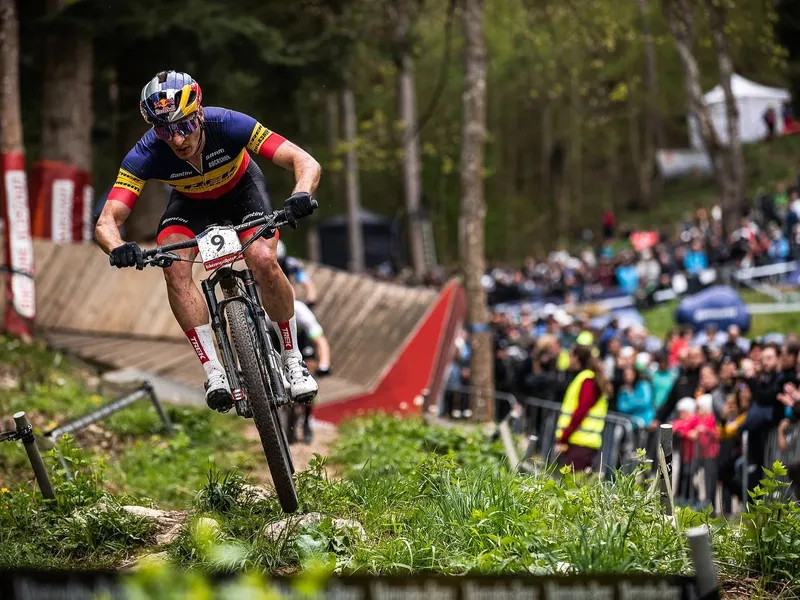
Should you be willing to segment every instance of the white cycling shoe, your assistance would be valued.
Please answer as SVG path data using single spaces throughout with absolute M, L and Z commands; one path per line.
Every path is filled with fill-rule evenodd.
M 233 403 L 232 395 L 228 381 L 225 372 L 215 370 L 210 373 L 204 386 L 207 405 L 214 410 L 226 410 L 230 409 Z
M 315 398 L 318 392 L 318 384 L 311 375 L 305 363 L 299 355 L 290 355 L 285 359 L 284 366 L 284 372 L 288 385 L 289 391 L 293 401 L 306 404 L 310 404 Z

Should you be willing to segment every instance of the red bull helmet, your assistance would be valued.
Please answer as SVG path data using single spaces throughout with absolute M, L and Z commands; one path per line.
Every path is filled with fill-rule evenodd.
M 160 72 L 143 87 L 140 100 L 140 112 L 147 123 L 154 125 L 164 125 L 180 121 L 193 114 L 199 109 L 202 95 L 200 86 L 191 76 L 186 73 L 171 70 Z

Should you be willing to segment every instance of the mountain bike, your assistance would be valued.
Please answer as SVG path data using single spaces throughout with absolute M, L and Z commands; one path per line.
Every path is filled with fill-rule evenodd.
M 219 410 L 225 412 L 235 407 L 237 415 L 254 421 L 282 509 L 288 513 L 294 512 L 299 505 L 292 476 L 294 469 L 288 443 L 278 410 L 291 402 L 284 383 L 281 357 L 270 338 L 266 314 L 260 301 L 256 282 L 250 269 L 235 269 L 231 266 L 243 256 L 244 250 L 257 239 L 288 223 L 284 211 L 280 210 L 260 218 L 238 225 L 211 225 L 193 239 L 143 251 L 144 264 L 167 268 L 175 261 L 202 262 L 210 275 L 200 283 L 210 312 L 212 327 L 232 392 L 233 406 Z M 174 251 L 197 247 L 200 261 L 182 258 Z M 250 240 L 242 245 L 238 233 L 255 227 L 259 228 Z M 217 299 L 217 287 L 222 291 L 222 300 Z M 313 199 L 312 204 L 315 209 L 318 203 Z

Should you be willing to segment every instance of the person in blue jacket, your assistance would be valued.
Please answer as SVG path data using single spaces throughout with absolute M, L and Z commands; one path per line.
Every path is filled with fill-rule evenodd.
M 622 384 L 617 395 L 617 408 L 618 412 L 639 418 L 643 421 L 634 423 L 634 427 L 647 427 L 655 417 L 655 408 L 653 398 L 653 388 L 651 382 L 638 371 L 633 365 L 624 368 L 622 375 Z
M 686 253 L 684 260 L 684 267 L 688 273 L 693 275 L 704 269 L 708 268 L 708 260 L 701 241 L 700 239 L 696 239 L 692 242 L 690 251 Z

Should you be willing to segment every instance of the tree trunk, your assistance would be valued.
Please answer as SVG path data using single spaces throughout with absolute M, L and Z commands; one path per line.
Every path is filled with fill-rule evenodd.
M 357 148 L 356 112 L 354 96 L 351 88 L 345 88 L 342 93 L 342 99 L 344 122 L 344 132 L 347 149 L 345 160 L 346 195 L 347 201 L 348 230 L 349 270 L 356 273 L 364 272 L 364 254 L 363 233 L 360 219 L 361 213 L 359 175 Z
M 723 89 L 725 100 L 728 144 L 725 149 L 725 174 L 723 178 L 722 204 L 723 214 L 723 226 L 726 233 L 732 233 L 738 226 L 745 200 L 745 181 L 744 162 L 741 141 L 739 134 L 739 112 L 731 87 L 731 80 L 733 73 L 733 65 L 725 33 L 726 14 L 723 4 L 719 1 L 709 0 L 710 22 L 713 42 L 717 57 L 721 85 Z
M 645 131 L 657 148 L 664 148 L 665 138 L 663 121 L 658 104 L 658 76 L 655 46 L 649 17 L 648 0 L 639 0 L 638 4 L 641 18 L 644 35 L 645 65 L 645 82 L 647 97 L 647 118 Z
M 70 24 L 66 25 L 55 24 L 47 34 L 45 40 L 42 104 L 42 126 L 41 149 L 43 159 L 63 162 L 87 171 L 91 170 L 91 134 L 93 121 L 92 92 L 93 66 L 93 41 L 89 34 Z M 46 9 L 50 16 L 61 12 L 67 4 L 67 0 L 47 0 Z
M 419 141 L 419 134 L 417 130 L 416 99 L 413 64 L 410 52 L 405 51 L 400 59 L 400 67 L 398 71 L 399 85 L 399 111 L 403 129 L 403 173 L 406 207 L 408 214 L 409 237 L 412 265 L 417 276 L 423 276 L 427 267 L 423 234 L 421 204 L 421 175 Z
M 24 153 L 20 96 L 19 59 L 19 27 L 16 6 L 16 0 L 0 0 L 0 65 L 2 76 L 2 92 L 0 92 L 0 152 L 4 154 L 12 152 Z
M 480 282 L 485 270 L 485 222 L 486 212 L 483 175 L 486 132 L 486 53 L 483 22 L 484 0 L 465 0 L 463 7 L 463 24 L 465 36 L 465 87 L 463 95 L 463 122 L 461 159 L 460 163 L 462 192 L 461 221 L 464 229 L 460 232 L 464 238 L 462 260 L 468 304 L 469 320 L 472 326 L 471 347 L 471 384 L 478 389 L 473 406 L 473 418 L 481 422 L 493 419 L 493 353 L 491 333 L 489 328 L 486 296 Z
M 726 150 L 720 143 L 707 107 L 704 103 L 698 63 L 693 49 L 693 17 L 692 8 L 687 0 L 664 0 L 664 11 L 682 64 L 690 114 L 697 120 L 699 132 L 710 159 L 719 190 L 720 195 L 723 199 L 723 222 L 727 229 L 731 218 L 730 209 L 726 204 L 733 197 L 728 191 L 731 186 L 726 157 Z
M 339 144 L 341 140 L 339 125 L 339 109 L 336 91 L 328 91 L 325 95 L 326 117 L 326 135 L 329 154 L 331 163 L 338 161 Z M 328 194 L 334 196 L 335 204 L 337 207 L 344 195 L 342 181 L 342 170 L 338 168 L 331 171 L 326 177 L 328 180 L 326 187 L 329 191 Z

